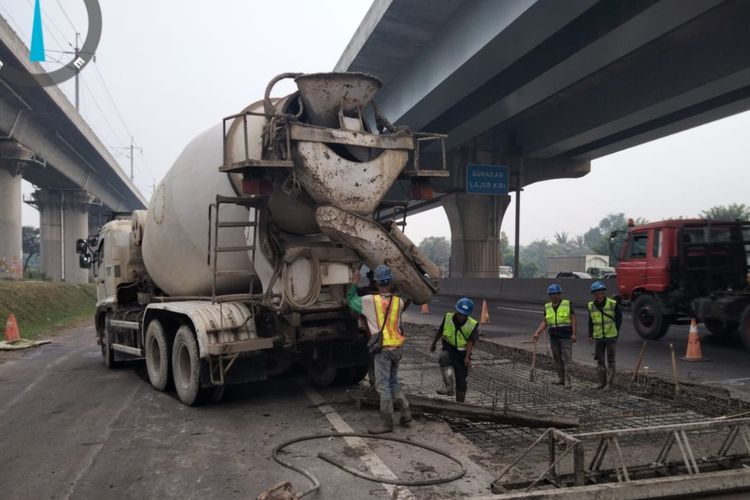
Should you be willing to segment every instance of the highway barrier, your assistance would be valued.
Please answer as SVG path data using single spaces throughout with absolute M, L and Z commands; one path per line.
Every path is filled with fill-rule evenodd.
M 542 303 L 547 301 L 546 288 L 553 283 L 559 283 L 563 289 L 563 297 L 569 299 L 576 305 L 583 307 L 591 299 L 590 286 L 594 279 L 575 279 L 571 278 L 559 279 L 534 278 L 528 279 L 473 278 L 445 278 L 440 281 L 441 295 L 461 297 L 466 296 L 470 297 L 476 301 L 484 299 L 523 302 L 537 302 Z M 604 279 L 607 289 L 607 294 L 611 296 L 617 293 L 616 279 Z

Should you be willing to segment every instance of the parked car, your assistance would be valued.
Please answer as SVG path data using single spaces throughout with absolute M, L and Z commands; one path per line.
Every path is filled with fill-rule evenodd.
M 588 279 L 592 279 L 592 276 L 589 274 L 584 272 L 570 271 L 566 271 L 562 272 L 558 272 L 555 278 L 569 278 Z

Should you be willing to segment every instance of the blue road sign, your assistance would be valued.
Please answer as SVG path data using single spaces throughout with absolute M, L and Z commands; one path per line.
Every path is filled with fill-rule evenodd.
M 508 194 L 508 187 L 509 173 L 508 166 L 496 165 L 468 164 L 466 174 L 466 193 L 489 195 L 503 195 Z

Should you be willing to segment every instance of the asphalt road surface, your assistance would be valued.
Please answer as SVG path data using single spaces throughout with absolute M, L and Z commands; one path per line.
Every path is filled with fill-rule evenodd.
M 296 472 L 284 469 L 270 458 L 274 447 L 288 439 L 321 432 L 363 432 L 376 416 L 375 410 L 356 410 L 352 404 L 319 404 L 345 399 L 343 388 L 313 389 L 295 376 L 228 389 L 221 404 L 190 408 L 181 404 L 173 393 L 156 392 L 147 381 L 144 363 L 135 362 L 124 368 L 108 370 L 102 361 L 92 326 L 67 331 L 55 336 L 52 344 L 19 353 L 0 353 L 0 497 L 4 499 L 187 498 L 256 498 L 261 491 L 289 478 L 300 493 L 310 484 Z M 445 459 L 417 448 L 366 440 L 321 440 L 293 445 L 286 457 L 311 471 L 323 482 L 318 499 L 474 497 L 488 494 L 493 475 L 475 464 L 470 457 L 479 451 L 459 434 L 454 434 L 444 422 L 418 420 L 410 429 L 398 428 L 394 435 L 438 446 L 456 455 L 468 468 L 465 478 L 442 486 L 404 488 L 370 482 L 340 470 L 315 457 L 322 450 L 352 466 L 382 476 L 396 475 L 406 478 L 436 477 L 457 470 Z
M 374 410 L 357 410 L 350 404 L 341 404 L 345 397 L 343 388 L 315 389 L 305 384 L 303 376 L 293 376 L 228 389 L 221 404 L 190 408 L 182 405 L 173 393 L 156 392 L 148 383 L 143 362 L 134 362 L 120 369 L 108 370 L 102 361 L 91 326 L 60 332 L 51 344 L 22 352 L 0 353 L 0 493 L 1 499 L 178 498 L 256 498 L 261 491 L 289 479 L 300 493 L 310 487 L 302 476 L 275 463 L 271 457 L 274 447 L 289 439 L 322 432 L 363 432 L 376 415 Z M 416 448 L 370 440 L 321 440 L 293 445 L 285 456 L 322 479 L 321 491 L 313 498 L 325 499 L 362 498 L 480 498 L 489 495 L 489 485 L 500 470 L 476 465 L 488 463 L 483 452 L 443 422 L 419 419 L 408 430 L 398 427 L 394 435 L 448 449 L 467 466 L 465 478 L 445 485 L 403 488 L 365 481 L 331 466 L 315 456 L 321 451 L 338 457 L 349 465 L 378 475 L 417 479 L 447 474 L 455 468 L 449 461 Z M 718 342 L 702 331 L 703 351 L 710 361 L 695 364 L 679 361 L 680 376 L 687 381 L 718 384 L 740 394 L 747 393 L 750 379 L 748 355 L 737 342 Z M 527 342 L 541 315 L 537 305 L 490 302 L 491 324 L 481 326 L 485 335 L 503 343 L 531 348 Z M 648 369 L 669 375 L 672 368 L 666 344 L 672 341 L 679 352 L 684 352 L 686 328 L 674 328 L 662 342 L 652 342 L 645 357 Z M 641 343 L 626 317 L 619 357 L 620 367 L 632 368 Z M 431 303 L 432 313 L 424 316 L 415 308 L 407 313 L 407 319 L 437 324 L 456 299 L 440 296 Z M 583 338 L 575 349 L 576 361 L 591 363 L 591 348 Z
M 665 336 L 657 341 L 649 341 L 646 347 L 643 364 L 649 372 L 672 380 L 672 365 L 669 344 L 673 345 L 676 353 L 678 377 L 681 381 L 722 387 L 731 391 L 732 395 L 750 401 L 750 353 L 737 337 L 719 337 L 708 332 L 703 325 L 698 325 L 704 362 L 692 362 L 681 360 L 686 352 L 689 327 L 673 325 Z M 543 304 L 504 302 L 492 300 L 487 302 L 491 322 L 481 326 L 481 332 L 496 342 L 529 350 L 533 348 L 529 342 L 543 315 Z M 634 330 L 630 313 L 624 310 L 623 325 L 617 349 L 617 366 L 620 371 L 627 370 L 632 371 L 635 367 L 643 341 Z M 445 312 L 452 310 L 457 298 L 439 295 L 430 302 L 430 314 L 420 314 L 419 308 L 413 307 L 405 313 L 407 321 L 439 325 Z M 578 341 L 574 348 L 574 361 L 595 364 L 593 357 L 593 345 L 587 338 L 587 313 L 584 304 L 574 304 L 578 320 Z M 481 311 L 481 299 L 475 299 L 475 308 L 473 316 L 478 319 Z

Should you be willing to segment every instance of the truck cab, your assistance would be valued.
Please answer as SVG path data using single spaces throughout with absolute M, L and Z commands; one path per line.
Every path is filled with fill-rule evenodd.
M 748 264 L 750 260 L 750 222 L 696 220 L 670 220 L 629 227 L 627 238 L 621 250 L 617 273 L 618 291 L 624 303 L 632 303 L 634 327 L 641 337 L 656 340 L 665 334 L 671 324 L 686 324 L 693 318 L 703 322 L 712 333 L 725 334 L 734 332 L 740 327 L 750 346 L 750 308 L 747 315 L 747 328 L 743 322 L 743 313 L 750 302 L 750 289 L 748 285 Z

